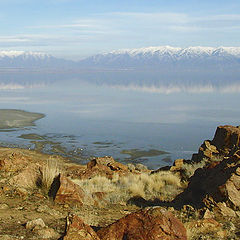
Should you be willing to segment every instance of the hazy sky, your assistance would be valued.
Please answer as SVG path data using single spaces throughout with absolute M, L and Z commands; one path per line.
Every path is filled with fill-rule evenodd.
M 77 59 L 94 54 L 124 48 L 136 48 L 141 47 L 167 45 L 183 47 L 192 46 L 240 46 L 240 0 L 0 0 L 0 50 L 16 50 L 39 51 L 47 52 L 59 57 L 65 57 Z

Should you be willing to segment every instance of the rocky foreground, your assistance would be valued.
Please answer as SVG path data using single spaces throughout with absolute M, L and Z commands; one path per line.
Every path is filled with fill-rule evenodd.
M 92 158 L 87 165 L 78 165 L 62 157 L 53 155 L 47 155 L 34 151 L 19 149 L 0 148 L 0 239 L 9 240 L 23 239 L 104 240 L 152 240 L 159 239 L 163 240 L 206 239 L 240 239 L 240 128 L 231 126 L 219 126 L 212 141 L 204 141 L 197 154 L 194 154 L 191 160 L 177 159 L 172 166 L 168 166 L 154 171 L 149 170 L 141 164 L 134 165 L 132 164 L 124 165 L 115 161 L 112 157 Z

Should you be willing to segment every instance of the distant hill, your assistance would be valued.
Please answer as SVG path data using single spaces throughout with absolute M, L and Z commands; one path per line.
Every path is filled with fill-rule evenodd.
M 23 68 L 27 69 L 36 68 L 63 68 L 75 67 L 75 62 L 67 60 L 56 58 L 50 55 L 45 53 L 35 52 L 13 51 L 0 51 L 0 68 Z

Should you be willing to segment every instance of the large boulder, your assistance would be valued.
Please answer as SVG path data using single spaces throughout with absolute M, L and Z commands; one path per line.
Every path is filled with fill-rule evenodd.
M 174 215 L 163 208 L 159 207 L 155 207 L 146 209 L 130 214 L 107 227 L 100 229 L 97 233 L 101 240 L 137 240 L 155 240 L 159 239 L 164 240 L 177 240 L 175 239 L 183 240 L 187 240 L 186 231 L 183 225 Z
M 61 204 L 67 204 L 74 205 L 78 205 L 78 206 L 83 204 L 84 194 L 84 193 L 80 186 L 71 181 L 70 179 L 61 174 L 59 174 L 59 176 L 55 178 L 51 187 L 49 194 L 53 197 L 55 202 Z
M 240 136 L 240 128 L 228 125 L 224 125 L 226 126 L 219 126 L 216 131 L 214 138 L 211 143 L 221 152 L 227 154 L 231 152 L 233 150 L 235 150 L 240 147 L 240 140 L 239 142 Z
M 66 240 L 100 240 L 95 231 L 88 225 L 84 223 L 82 219 L 75 215 L 72 215 L 67 218 L 66 230 L 66 234 L 63 239 Z
M 30 189 L 34 189 L 36 187 L 38 179 L 40 178 L 40 172 L 39 167 L 37 164 L 33 163 L 31 164 L 30 164 L 22 170 L 16 175 L 12 177 L 9 181 L 10 184 L 18 188 Z

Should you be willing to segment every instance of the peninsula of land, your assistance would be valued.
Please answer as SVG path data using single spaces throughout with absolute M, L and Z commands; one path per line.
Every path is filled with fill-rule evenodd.
M 45 117 L 45 115 L 40 113 L 36 113 L 28 112 L 22 110 L 10 109 L 0 109 L 0 129 L 7 129 L 24 127 L 29 126 L 33 126 L 35 121 Z

